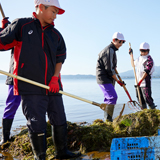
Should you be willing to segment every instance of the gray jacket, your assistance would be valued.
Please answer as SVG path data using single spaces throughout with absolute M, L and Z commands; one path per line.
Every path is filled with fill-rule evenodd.
M 97 83 L 99 84 L 114 83 L 114 78 L 113 80 L 112 76 L 117 73 L 115 73 L 115 69 L 117 65 L 116 49 L 117 50 L 118 50 L 114 45 L 112 42 L 110 45 L 109 45 L 105 48 L 99 53 L 97 62 L 96 71 L 96 75 Z

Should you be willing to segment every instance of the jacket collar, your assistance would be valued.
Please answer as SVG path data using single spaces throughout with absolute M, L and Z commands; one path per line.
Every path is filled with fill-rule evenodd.
M 115 51 L 117 51 L 118 50 L 112 42 L 111 41 L 110 47 Z
M 33 12 L 32 15 L 33 19 L 36 20 L 37 20 L 39 21 L 39 24 L 40 22 L 38 18 L 37 19 L 37 15 L 36 12 Z M 48 25 L 55 26 L 53 21 L 51 24 Z
M 149 52 L 147 55 L 139 55 L 143 58 L 145 58 L 149 56 Z

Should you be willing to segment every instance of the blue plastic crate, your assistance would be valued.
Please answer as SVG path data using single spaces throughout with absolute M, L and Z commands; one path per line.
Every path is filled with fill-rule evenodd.
M 119 138 L 115 138 L 112 140 L 111 149 L 110 147 L 111 160 L 160 160 L 160 136 L 154 136 L 150 137 L 135 137 Z
M 111 160 L 155 160 L 155 153 L 153 148 L 151 148 L 147 150 L 143 149 L 138 149 L 124 150 L 120 150 L 111 152 L 111 156 L 110 154 Z
M 111 150 L 115 150 L 130 149 L 134 149 L 143 148 L 147 147 L 148 149 L 149 145 L 149 141 L 147 137 L 134 137 L 136 138 L 132 137 L 127 137 L 129 138 L 114 138 L 112 141 Z

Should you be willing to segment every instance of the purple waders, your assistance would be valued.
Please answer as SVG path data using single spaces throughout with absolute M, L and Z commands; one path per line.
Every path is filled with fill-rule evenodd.
M 15 114 L 20 104 L 21 100 L 21 96 L 17 96 L 13 95 L 13 91 L 14 87 L 13 85 L 9 85 L 8 94 L 8 96 L 6 100 L 6 106 L 4 110 L 3 119 L 14 119 Z
M 104 120 L 108 120 L 112 122 L 113 120 L 112 118 L 114 110 L 114 106 L 116 103 L 118 97 L 113 85 L 114 84 L 108 83 L 106 84 L 101 84 L 99 85 L 104 95 L 104 101 L 107 105 L 108 104 L 106 108 L 106 111 L 104 113 Z
M 106 84 L 101 84 L 99 85 L 104 95 L 104 102 L 107 104 L 111 104 L 115 105 L 118 97 L 113 85 L 110 83 Z
M 16 112 L 20 104 L 21 100 L 21 96 L 14 96 L 13 94 L 13 90 L 14 86 L 13 85 L 9 85 L 8 94 L 8 96 L 6 102 L 6 106 L 4 112 L 4 114 L 2 120 L 2 136 L 1 140 L 0 145 L 2 145 L 8 141 L 10 136 L 10 132 L 13 120 Z

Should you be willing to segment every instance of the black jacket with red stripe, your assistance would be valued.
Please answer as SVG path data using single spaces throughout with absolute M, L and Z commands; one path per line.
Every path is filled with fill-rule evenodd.
M 65 43 L 62 36 L 59 31 L 55 29 L 53 24 L 47 26 L 43 28 L 39 20 L 35 18 L 35 12 L 34 14 L 34 18 L 26 18 L 16 19 L 1 32 L 0 33 L 0 50 L 7 50 L 14 47 L 14 75 L 18 75 L 43 84 L 48 85 L 55 71 L 55 67 L 56 63 L 64 63 L 66 56 L 66 48 Z M 22 81 L 14 79 L 14 95 L 33 94 L 55 94 L 53 93 L 49 93 L 48 90 L 42 88 Z M 59 76 L 59 84 L 61 90 L 62 88 L 61 81 Z

